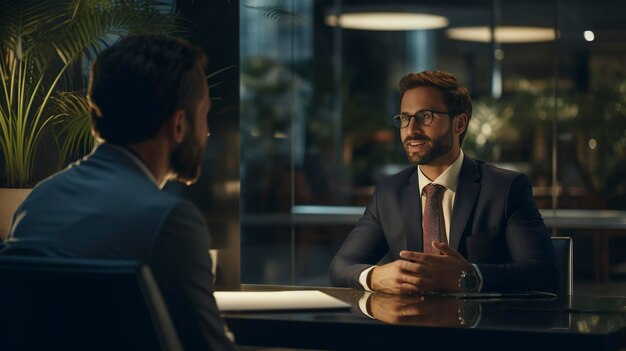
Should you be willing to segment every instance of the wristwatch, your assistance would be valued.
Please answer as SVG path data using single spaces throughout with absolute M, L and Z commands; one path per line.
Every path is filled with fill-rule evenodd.
M 463 270 L 460 275 L 459 282 L 459 288 L 462 293 L 473 293 L 478 292 L 479 284 L 479 279 L 477 274 L 474 269 L 469 270 Z
M 475 327 L 476 323 L 480 318 L 482 311 L 481 304 L 474 301 L 468 300 L 458 300 L 461 302 L 460 306 L 458 310 L 458 314 L 459 324 L 462 326 L 471 327 Z

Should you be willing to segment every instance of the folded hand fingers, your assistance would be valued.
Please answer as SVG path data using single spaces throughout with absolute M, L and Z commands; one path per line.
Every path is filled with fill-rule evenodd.
M 400 251 L 400 257 L 406 260 L 426 265 L 431 265 L 436 264 L 446 258 L 446 256 L 435 254 L 428 254 L 419 252 L 407 251 Z
M 400 276 L 398 283 L 399 282 L 402 286 L 407 284 L 412 286 L 417 289 L 413 291 L 421 291 L 432 290 L 436 285 L 434 280 L 429 276 L 424 276 L 422 275 L 418 276 L 407 274 Z
M 407 261 L 403 261 L 398 261 L 398 267 L 401 273 L 406 274 L 418 276 L 426 276 L 436 274 L 437 270 L 433 266 Z

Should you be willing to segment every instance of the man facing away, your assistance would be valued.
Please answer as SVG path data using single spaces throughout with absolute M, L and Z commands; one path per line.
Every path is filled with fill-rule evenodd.
M 212 294 L 213 280 L 209 250 L 211 238 L 203 217 L 197 208 L 186 200 L 160 190 L 168 180 L 178 180 L 190 185 L 199 177 L 201 157 L 209 135 L 207 120 L 210 103 L 204 69 L 207 59 L 201 49 L 185 41 L 157 36 L 133 36 L 122 39 L 102 52 L 92 65 L 88 92 L 92 130 L 100 144 L 89 156 L 37 185 L 15 213 L 9 239 L 3 248 L 2 254 L 39 255 L 52 257 L 139 260 L 149 264 L 159 285 L 182 343 L 186 349 L 228 350 L 235 348 L 226 336 L 223 322 Z
M 333 285 L 351 287 L 397 294 L 428 291 L 439 292 L 515 291 L 530 290 L 556 292 L 558 280 L 554 248 L 532 196 L 532 188 L 528 177 L 466 156 L 460 148 L 471 118 L 472 108 L 469 93 L 452 74 L 440 71 L 426 71 L 405 75 L 398 84 L 402 95 L 400 113 L 394 117 L 394 123 L 400 130 L 400 136 L 410 162 L 416 165 L 383 179 L 377 184 L 365 212 L 332 260 L 330 267 L 330 277 Z

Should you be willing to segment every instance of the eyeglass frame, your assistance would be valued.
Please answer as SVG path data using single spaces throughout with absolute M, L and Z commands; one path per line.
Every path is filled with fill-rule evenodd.
M 393 123 L 396 128 L 401 129 L 407 128 L 410 124 L 411 118 L 415 119 L 418 125 L 425 126 L 430 126 L 434 119 L 435 115 L 445 114 L 451 117 L 455 116 L 454 112 L 450 111 L 446 112 L 443 112 L 431 110 L 420 110 L 414 114 L 410 114 L 402 112 L 391 117 Z M 426 113 L 430 113 L 432 116 L 429 123 L 427 124 L 424 123 L 425 117 L 421 117 Z M 402 126 L 402 122 L 401 117 L 408 117 L 406 125 Z M 400 123 L 396 123 L 396 117 L 398 117 L 397 119 L 400 120 Z

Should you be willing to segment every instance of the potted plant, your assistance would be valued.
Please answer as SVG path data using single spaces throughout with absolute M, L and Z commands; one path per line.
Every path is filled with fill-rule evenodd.
M 89 64 L 101 50 L 121 36 L 132 34 L 171 34 L 179 31 L 173 5 L 146 0 L 2 0 L 0 6 L 0 161 L 0 241 L 6 236 L 12 213 L 28 192 L 38 181 L 61 168 L 64 164 L 83 155 L 91 149 L 94 143 L 90 133 L 85 89 Z M 51 161 L 45 162 L 41 157 L 43 150 Z

